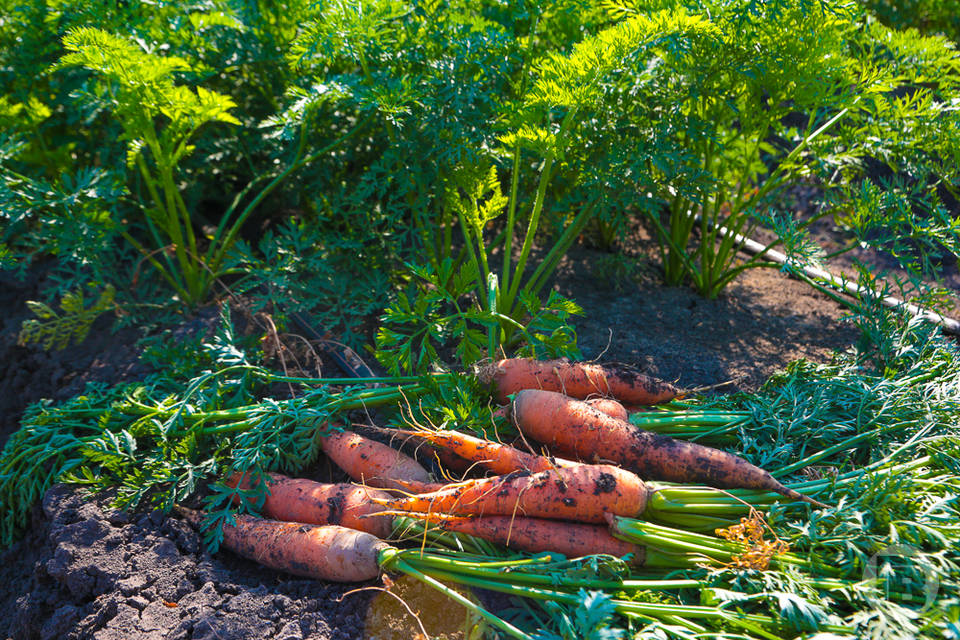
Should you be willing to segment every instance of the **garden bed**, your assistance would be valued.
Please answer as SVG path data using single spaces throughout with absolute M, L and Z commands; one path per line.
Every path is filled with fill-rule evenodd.
M 106 497 L 87 498 L 82 489 L 58 486 L 47 494 L 25 539 L 0 555 L 5 570 L 0 578 L 0 633 L 17 640 L 68 638 L 126 639 L 305 638 L 346 640 L 361 637 L 369 591 L 338 598 L 354 587 L 288 577 L 223 552 L 213 557 L 201 550 L 197 535 L 178 519 L 155 513 L 120 514 L 106 507 Z M 555 287 L 584 306 L 588 313 L 575 322 L 584 356 L 634 363 L 656 375 L 692 387 L 732 382 L 730 389 L 751 391 L 788 362 L 802 357 L 825 363 L 834 349 L 844 349 L 856 336 L 852 328 L 839 321 L 845 310 L 805 286 L 773 270 L 750 270 L 718 300 L 704 300 L 688 289 L 665 287 L 646 281 L 624 283 L 619 293 L 597 273 L 601 252 L 577 248 L 562 265 Z M 87 342 L 60 352 L 44 352 L 38 348 L 14 346 L 18 325 L 14 314 L 0 337 L 10 366 L 0 384 L 5 393 L 7 424 L 15 425 L 18 412 L 42 394 L 61 400 L 82 390 L 81 381 L 113 383 L 143 375 L 135 356 L 136 331 L 112 333 L 108 322 L 96 323 Z M 205 312 L 177 329 L 183 336 L 207 329 L 217 316 Z M 7 308 L 20 309 L 32 290 L 5 285 Z M 27 371 L 33 381 L 51 381 L 31 386 L 35 395 L 24 393 L 19 381 Z
M 534 15 L 516 3 L 425 2 L 89 3 L 19 3 L 0 14 L 0 441 L 0 638 L 366 638 L 370 640 L 432 636 L 420 623 L 456 619 L 454 602 L 516 640 L 580 640 L 727 635 L 769 639 L 825 634 L 883 639 L 959 637 L 960 349 L 888 294 L 960 316 L 960 110 L 960 65 L 955 26 L 918 5 L 895 21 L 880 2 L 753 2 L 556 4 Z M 313 513 L 275 510 L 282 491 L 267 495 L 268 471 L 331 481 L 453 484 L 420 500 L 368 495 L 358 508 L 305 482 L 272 484 L 311 491 Z M 438 450 L 424 429 L 452 428 L 541 452 L 510 465 L 491 459 L 492 443 L 479 443 L 480 459 Z M 302 522 L 345 522 L 360 509 L 388 509 L 350 526 L 392 525 L 392 537 L 316 528 Z M 533 356 L 540 371 L 507 390 L 507 370 Z M 526 398 L 544 399 L 536 419 L 556 410 L 549 430 L 533 432 Z M 609 368 L 561 364 L 558 358 L 626 364 Z M 597 393 L 624 401 L 588 406 L 557 391 L 591 401 Z M 359 553 L 330 554 L 333 535 Z M 343 586 L 294 576 L 370 581 Z M 476 586 L 480 607 L 453 586 Z M 352 347 L 372 366 L 348 361 Z

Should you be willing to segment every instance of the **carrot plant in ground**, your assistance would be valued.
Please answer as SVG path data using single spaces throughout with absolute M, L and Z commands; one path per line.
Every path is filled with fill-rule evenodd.
M 360 229 L 351 234 L 335 234 L 314 222 L 290 220 L 266 230 L 255 247 L 240 238 L 227 258 L 226 267 L 240 274 L 229 284 L 233 295 L 242 296 L 252 313 L 267 312 L 279 329 L 293 330 L 291 320 L 292 314 L 305 314 L 313 328 L 322 336 L 328 333 L 335 339 L 358 351 L 369 343 L 371 331 L 367 325 L 370 318 L 380 315 L 394 295 L 395 284 L 390 275 L 394 267 L 389 251 L 382 251 L 382 241 Z
M 302 22 L 315 13 L 307 2 L 288 0 L 253 5 L 216 0 L 191 6 L 97 6 L 69 1 L 55 4 L 11 5 L 0 29 L 3 47 L 5 97 L 0 98 L 0 116 L 5 132 L 0 159 L 4 168 L 0 188 L 3 224 L 0 239 L 7 251 L 3 264 L 25 273 L 30 262 L 52 252 L 57 259 L 45 296 L 48 301 L 90 283 L 115 286 L 125 322 L 144 319 L 149 308 L 152 321 L 162 306 L 170 310 L 171 293 L 191 305 L 204 302 L 218 276 L 235 274 L 250 262 L 230 254 L 242 226 L 260 214 L 264 202 L 285 210 L 302 198 L 281 187 L 291 174 L 323 155 L 330 142 L 354 130 L 351 120 L 318 122 L 315 104 L 295 128 L 271 126 L 273 116 L 287 107 L 284 97 L 291 75 L 281 61 Z M 118 277 L 133 273 L 132 283 Z
M 228 111 L 235 105 L 229 97 L 198 86 L 193 89 L 174 83 L 174 73 L 194 70 L 184 58 L 151 55 L 132 43 L 97 29 L 82 28 L 71 31 L 63 41 L 68 52 L 58 65 L 62 67 L 79 66 L 95 71 L 104 82 L 95 88 L 97 99 L 104 100 L 120 121 L 127 144 L 127 167 L 136 171 L 143 190 L 142 198 L 145 224 L 152 242 L 145 246 L 126 230 L 120 232 L 162 276 L 184 302 L 193 306 L 206 300 L 213 282 L 224 275 L 224 262 L 244 223 L 261 201 L 286 177 L 326 153 L 327 147 L 305 155 L 306 132 L 302 133 L 293 160 L 241 208 L 242 198 L 259 180 L 255 180 L 241 192 L 220 218 L 215 230 L 205 238 L 197 238 L 196 226 L 178 185 L 178 164 L 193 150 L 192 139 L 205 124 L 218 122 L 240 124 Z M 305 113 L 303 127 L 308 127 L 310 113 Z
M 438 360 L 438 349 L 454 341 L 456 355 L 461 364 L 470 364 L 483 357 L 491 358 L 522 346 L 521 352 L 545 358 L 577 354 L 575 333 L 567 323 L 569 316 L 582 312 L 576 304 L 553 291 L 542 301 L 539 294 L 558 262 L 578 235 L 584 221 L 589 219 L 590 209 L 586 207 L 555 241 L 551 249 L 531 275 L 527 276 L 526 268 L 550 176 L 553 151 L 549 152 L 541 170 L 540 182 L 517 265 L 511 265 L 512 245 L 517 205 L 517 178 L 513 183 L 510 198 L 504 196 L 494 166 L 460 167 L 453 172 L 444 197 L 444 208 L 458 220 L 464 247 L 459 257 L 453 257 L 452 232 L 439 241 L 433 263 L 425 267 L 410 266 L 414 279 L 411 293 L 401 292 L 385 313 L 376 339 L 378 359 L 393 372 L 422 371 Z M 485 238 L 489 224 L 506 210 L 508 215 L 502 237 L 503 266 L 498 275 L 491 246 Z M 521 150 L 517 144 L 514 155 L 519 160 Z
M 461 353 L 468 361 L 501 348 L 508 350 L 539 332 L 537 317 L 556 316 L 549 324 L 556 326 L 573 306 L 553 296 L 539 298 L 562 257 L 595 214 L 608 208 L 605 190 L 596 189 L 583 158 L 566 154 L 581 117 L 552 98 L 530 98 L 529 89 L 538 60 L 566 51 L 583 33 L 593 31 L 605 18 L 602 12 L 572 3 L 553 4 L 536 19 L 521 6 L 507 13 L 481 3 L 419 6 L 408 11 L 392 3 L 372 3 L 363 10 L 339 5 L 307 27 L 292 48 L 291 63 L 324 90 L 336 86 L 344 109 L 370 108 L 377 114 L 374 138 L 382 151 L 355 187 L 337 199 L 336 215 L 345 216 L 344 226 L 387 224 L 386 231 L 399 238 L 406 234 L 414 253 L 416 292 L 403 296 L 388 314 L 378 345 L 393 367 L 397 358 L 384 352 L 403 350 L 404 368 L 454 335 Z M 538 264 L 531 264 L 534 239 L 553 231 Z M 432 331 L 437 344 L 411 355 L 410 341 L 428 338 Z M 379 204 L 377 219 L 370 221 L 371 197 Z M 302 88 L 306 100 L 314 90 Z
M 895 32 L 869 22 L 854 6 L 838 2 L 710 3 L 620 3 L 611 4 L 619 23 L 581 41 L 565 56 L 555 56 L 542 63 L 532 93 L 581 113 L 576 147 L 567 153 L 590 154 L 609 188 L 640 194 L 640 212 L 657 233 L 667 283 L 690 282 L 703 296 L 714 297 L 745 268 L 773 265 L 762 254 L 743 260 L 736 255 L 742 244 L 733 234 L 748 235 L 760 223 L 792 234 L 796 258 L 809 257 L 812 248 L 802 231 L 818 218 L 835 210 L 828 207 L 802 221 L 777 208 L 777 199 L 789 185 L 815 176 L 829 186 L 857 185 L 881 168 L 903 174 L 924 189 L 925 198 L 913 200 L 914 219 L 944 220 L 938 194 L 951 191 L 955 182 L 956 115 L 951 106 L 958 89 L 957 56 L 945 40 Z M 954 226 L 899 224 L 914 240 L 927 240 L 948 250 Z M 896 213 L 874 208 L 861 214 L 880 226 L 896 224 Z M 618 156 L 610 150 L 615 143 L 632 151 Z M 849 198 L 844 202 L 854 208 L 860 203 Z

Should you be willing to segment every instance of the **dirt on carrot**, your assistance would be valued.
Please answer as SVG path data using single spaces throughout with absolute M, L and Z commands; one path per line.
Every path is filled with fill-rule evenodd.
M 633 368 L 621 363 L 597 364 L 571 361 L 564 359 L 541 361 L 531 359 L 515 358 L 493 362 L 482 368 L 478 374 L 481 381 L 494 387 L 497 400 L 502 403 L 507 402 L 508 396 L 524 389 L 539 389 L 558 392 L 581 399 L 597 396 L 612 396 L 624 404 L 648 405 L 666 402 L 676 397 L 681 391 L 670 384 L 643 374 Z
M 554 453 L 590 462 L 613 462 L 635 473 L 645 480 L 661 480 L 680 483 L 701 484 L 719 488 L 747 488 L 773 491 L 794 499 L 821 504 L 784 486 L 764 470 L 735 455 L 720 450 L 642 430 L 627 422 L 612 417 L 582 402 L 555 392 L 539 390 L 524 390 L 517 393 L 512 406 L 512 413 L 517 426 L 525 435 L 547 445 Z
M 390 547 L 387 543 L 368 533 L 334 525 L 313 525 L 264 519 L 246 515 L 237 515 L 235 525 L 223 525 L 223 547 L 267 567 L 295 575 L 317 579 L 341 582 L 359 582 L 376 578 L 381 571 L 377 560 L 379 552 Z M 179 512 L 190 524 L 197 528 L 201 526 L 203 514 L 180 507 Z
M 301 478 L 292 478 L 276 473 L 269 473 L 266 478 L 268 494 L 262 506 L 262 514 L 270 519 L 324 525 L 338 525 L 366 532 L 381 538 L 389 536 L 392 522 L 390 517 L 371 517 L 384 508 L 373 502 L 373 498 L 390 499 L 390 493 L 372 488 L 348 484 L 327 484 Z M 260 481 L 248 477 L 241 479 L 240 474 L 234 474 L 225 482 L 228 486 L 251 490 L 257 486 Z
M 620 468 L 608 465 L 579 465 L 540 472 L 518 471 L 504 475 L 452 484 L 437 492 L 379 502 L 390 510 L 465 515 L 491 515 L 522 516 L 571 520 L 579 522 L 603 523 L 607 514 L 636 516 L 645 510 L 647 498 L 647 488 L 637 476 Z

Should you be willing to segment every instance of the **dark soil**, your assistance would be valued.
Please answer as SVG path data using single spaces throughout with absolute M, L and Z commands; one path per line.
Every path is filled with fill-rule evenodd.
M 806 285 L 771 269 L 752 269 L 734 282 L 722 296 L 713 300 L 704 299 L 689 288 L 665 287 L 654 282 L 654 273 L 613 283 L 597 267 L 604 253 L 581 248 L 571 251 L 560 268 L 555 287 L 584 308 L 586 316 L 574 320 L 584 358 L 635 364 L 646 372 L 689 389 L 729 382 L 725 390 L 753 390 L 788 362 L 801 358 L 827 362 L 834 350 L 847 348 L 856 338 L 855 330 L 841 320 L 846 310 Z
M 26 539 L 0 554 L 0 637 L 17 639 L 232 639 L 361 638 L 370 591 L 343 596 L 357 585 L 341 586 L 283 576 L 224 552 L 212 557 L 201 550 L 197 536 L 181 520 L 156 513 L 127 515 L 109 510 L 105 497 L 86 497 L 80 490 L 60 486 L 48 492 Z M 687 289 L 660 287 L 648 259 L 638 259 L 639 272 L 609 280 L 598 266 L 606 259 L 601 252 L 577 247 L 563 264 L 554 287 L 583 306 L 587 315 L 575 321 L 585 357 L 633 363 L 650 373 L 690 388 L 732 381 L 737 389 L 752 390 L 788 362 L 802 357 L 824 362 L 855 339 L 854 329 L 839 321 L 845 312 L 836 304 L 771 270 L 749 271 L 718 300 L 706 301 Z M 25 406 L 41 398 L 63 399 L 80 392 L 87 381 L 115 382 L 139 377 L 147 373 L 137 360 L 136 331 L 109 332 L 109 318 L 96 323 L 86 343 L 55 354 L 16 345 L 16 334 L 26 314 L 22 302 L 36 295 L 36 285 L 22 285 L 0 278 L 0 302 L 8 311 L 0 331 L 0 442 L 15 427 Z M 202 318 L 192 320 L 193 331 L 209 324 Z M 420 628 L 411 624 L 409 638 Z M 438 595 L 436 607 L 447 607 Z
M 103 499 L 90 500 L 80 489 L 59 485 L 47 492 L 27 538 L 1 556 L 5 569 L 0 580 L 0 609 L 4 614 L 5 637 L 17 639 L 64 640 L 88 638 L 99 640 L 192 640 L 243 639 L 298 640 L 304 638 L 352 639 L 360 637 L 369 591 L 346 595 L 355 585 L 326 584 L 282 575 L 223 552 L 213 557 L 202 551 L 199 537 L 184 521 L 158 513 L 132 515 L 103 508 Z
M 21 346 L 16 344 L 22 321 L 34 317 L 24 304 L 28 300 L 40 300 L 39 291 L 45 272 L 44 266 L 33 269 L 25 281 L 20 282 L 8 272 L 0 271 L 0 309 L 5 310 L 0 326 L 0 448 L 5 442 L 9 434 L 18 428 L 21 414 L 27 406 L 45 398 L 57 401 L 65 400 L 82 392 L 87 382 L 100 382 L 111 384 L 124 380 L 141 378 L 147 372 L 140 362 L 135 345 L 140 333 L 135 329 L 127 328 L 113 333 L 110 329 L 115 319 L 106 315 L 98 318 L 86 339 L 79 345 L 72 345 L 61 351 L 46 351 L 35 346 Z

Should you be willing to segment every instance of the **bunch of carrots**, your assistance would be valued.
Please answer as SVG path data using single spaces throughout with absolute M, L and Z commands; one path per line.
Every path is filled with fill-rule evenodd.
M 397 550 L 384 540 L 390 536 L 396 517 L 416 517 L 442 530 L 470 535 L 514 549 L 533 553 L 554 552 L 570 557 L 609 553 L 640 567 L 647 562 L 646 548 L 626 539 L 617 523 L 625 518 L 642 518 L 654 492 L 652 481 L 705 485 L 721 489 L 754 489 L 813 504 L 820 503 L 785 486 L 763 470 L 734 455 L 713 448 L 640 429 L 629 422 L 626 406 L 653 405 L 670 401 L 682 393 L 675 387 L 620 366 L 508 358 L 491 364 L 479 373 L 520 433 L 525 449 L 449 430 L 392 430 L 396 435 L 429 445 L 446 467 L 490 475 L 437 483 L 416 460 L 389 446 L 348 431 L 336 431 L 321 437 L 322 450 L 358 484 L 326 484 L 274 474 L 258 477 L 236 474 L 224 482 L 237 490 L 237 499 L 267 493 L 259 509 L 264 518 L 241 514 L 223 529 L 223 546 L 276 570 L 327 580 L 350 582 L 376 578 Z M 179 509 L 193 525 L 203 526 L 200 512 Z

